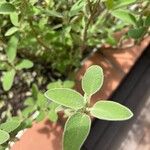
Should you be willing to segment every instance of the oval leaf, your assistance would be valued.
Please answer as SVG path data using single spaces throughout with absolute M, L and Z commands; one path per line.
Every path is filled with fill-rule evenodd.
M 120 7 L 129 5 L 134 3 L 135 2 L 137 1 L 135 0 L 117 0 L 115 5 L 116 5 L 117 8 Z
M 13 12 L 15 13 L 11 13 L 10 16 L 11 23 L 15 26 L 19 26 L 19 22 L 17 21 L 19 21 L 18 17 L 19 19 L 18 14 L 19 13 Z
M 12 86 L 14 80 L 15 74 L 16 73 L 14 69 L 11 70 L 6 72 L 5 72 L 2 78 L 3 81 L 2 82 L 3 89 L 6 91 L 10 90 L 10 89 Z
M 57 122 L 58 118 L 57 112 L 53 110 L 50 110 L 48 113 L 48 117 L 50 121 L 55 122 Z
M 15 9 L 14 5 L 13 5 L 9 3 L 2 3 L 0 6 L 0 14 L 10 14 L 15 11 Z
M 52 101 L 56 103 L 64 106 L 67 107 L 74 109 L 80 109 L 84 107 L 84 99 L 82 95 L 75 91 L 71 89 L 65 88 L 57 88 L 49 90 L 45 93 L 45 95 L 46 97 Z
M 44 111 L 40 111 L 39 114 L 36 119 L 36 122 L 40 122 L 40 121 L 44 120 L 44 119 L 46 115 Z
M 0 145 L 4 143 L 9 140 L 10 136 L 9 135 L 6 131 L 0 130 Z
M 123 10 L 117 9 L 119 10 L 112 11 L 111 14 L 117 18 L 121 20 L 125 23 L 129 24 L 136 25 L 136 20 L 134 16 L 129 12 L 125 10 Z
M 67 121 L 65 125 L 64 133 L 63 138 L 63 150 L 80 150 L 80 148 L 84 142 L 88 135 L 90 130 L 91 125 L 91 121 L 89 116 L 85 114 L 79 113 L 75 113 L 77 114 L 72 115 Z
M 5 34 L 5 36 L 9 36 L 13 34 L 18 31 L 18 28 L 17 27 L 13 27 L 8 30 L 7 31 Z
M 146 33 L 146 31 L 147 31 L 145 27 L 140 27 L 142 28 L 133 29 L 129 30 L 128 35 L 133 38 L 136 39 L 142 38 Z
M 93 116 L 99 119 L 113 121 L 119 121 L 126 120 L 130 119 L 133 115 L 133 113 L 126 107 L 118 103 L 111 101 L 107 101 L 108 100 L 104 101 L 100 101 L 96 103 L 95 104 L 90 110 L 92 116 Z
M 33 66 L 33 62 L 27 59 L 25 59 L 21 61 L 16 67 L 17 70 L 26 69 L 32 68 Z
M 97 92 L 101 87 L 103 83 L 103 77 L 104 79 L 103 75 L 103 71 L 101 67 L 96 65 L 92 65 L 94 66 L 89 67 L 87 71 L 85 73 L 82 80 L 82 88 L 85 93 L 89 96 Z
M 16 120 L 12 120 L 8 121 L 4 123 L 0 124 L 0 129 L 1 129 L 9 133 L 10 133 L 16 129 L 20 126 L 21 122 Z
M 16 57 L 17 49 L 18 42 L 18 38 L 16 36 L 12 36 L 9 41 L 8 44 L 7 49 L 6 47 L 6 52 L 8 59 L 9 62 L 13 62 Z

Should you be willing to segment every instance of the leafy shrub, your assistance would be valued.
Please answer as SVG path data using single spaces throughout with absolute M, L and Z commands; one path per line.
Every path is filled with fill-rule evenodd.
M 64 111 L 65 115 L 69 117 L 65 125 L 63 137 L 63 150 L 79 150 L 89 133 L 91 126 L 91 121 L 90 116 L 93 116 L 99 119 L 113 121 L 120 121 L 130 119 L 134 114 L 126 107 L 118 103 L 111 101 L 106 100 L 102 100 L 97 102 L 92 106 L 90 104 L 91 96 L 101 89 L 103 82 L 103 72 L 101 67 L 94 65 L 89 67 L 82 79 L 82 88 L 84 92 L 84 96 L 74 90 L 67 88 L 73 85 L 72 82 L 68 81 L 62 84 L 61 80 L 50 85 L 48 85 L 49 89 L 45 93 L 45 95 L 49 100 L 46 99 L 42 93 L 40 93 L 35 85 L 33 87 L 33 95 L 34 99 L 30 98 L 25 101 L 28 110 L 24 110 L 22 114 L 22 120 L 18 121 L 16 118 L 12 120 L 12 119 L 0 125 L 0 144 L 6 143 L 9 139 L 11 135 L 10 133 L 20 127 L 20 129 L 26 128 L 30 124 L 22 125 L 22 124 L 26 123 L 27 119 L 31 118 L 40 121 L 45 118 L 45 115 L 49 117 L 50 120 L 55 122 L 58 119 L 57 114 L 60 111 Z M 32 112 L 38 110 L 39 114 L 35 116 Z
M 136 39 L 140 39 L 148 32 L 148 28 L 150 24 L 149 0 L 141 1 L 143 0 L 114 0 L 116 1 L 108 0 L 101 1 L 99 0 L 52 0 L 51 1 L 45 0 L 13 0 L 11 1 L 1 0 L 0 5 L 0 11 L 1 41 L 1 46 L 7 51 L 6 47 L 10 47 L 12 52 L 11 53 L 17 49 L 17 53 L 23 57 L 28 58 L 35 62 L 38 61 L 46 65 L 51 65 L 51 67 L 58 70 L 62 73 L 71 68 L 78 66 L 82 57 L 84 51 L 88 50 L 90 47 L 94 47 L 97 45 L 101 45 L 105 43 L 108 43 L 112 45 L 117 45 L 118 43 L 113 36 L 114 32 L 121 30 L 125 27 L 129 28 L 129 33 L 124 35 L 124 38 L 131 37 Z M 17 39 L 11 45 L 11 40 Z

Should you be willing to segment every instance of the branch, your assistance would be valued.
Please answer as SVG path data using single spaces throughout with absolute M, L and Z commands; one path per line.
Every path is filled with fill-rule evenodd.
M 97 8 L 100 6 L 98 5 L 100 1 L 99 1 L 96 3 L 94 9 L 93 7 L 93 11 L 92 9 L 90 0 L 88 0 L 88 6 L 91 14 L 90 15 L 88 19 L 88 21 L 86 25 L 85 26 L 83 33 L 83 40 L 81 48 L 81 53 L 83 53 L 83 52 L 86 48 L 87 37 L 89 26 L 94 19 L 94 18 L 97 13 Z
M 32 31 L 36 39 L 44 48 L 49 50 L 50 51 L 52 50 L 46 45 L 48 44 L 44 43 L 44 42 L 39 36 L 38 38 L 38 34 L 34 28 L 31 18 L 29 18 L 29 23 Z

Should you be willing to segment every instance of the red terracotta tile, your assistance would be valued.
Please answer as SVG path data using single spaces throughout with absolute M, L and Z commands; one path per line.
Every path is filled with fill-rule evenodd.
M 62 129 L 61 125 L 55 124 L 50 123 L 48 120 L 38 123 L 35 123 L 32 128 L 26 130 L 21 139 L 12 146 L 11 150 L 61 150 L 62 131 Z

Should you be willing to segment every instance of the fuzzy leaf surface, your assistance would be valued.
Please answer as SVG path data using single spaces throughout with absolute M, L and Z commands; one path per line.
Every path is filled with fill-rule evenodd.
M 9 140 L 10 136 L 6 131 L 0 130 L 0 145 L 4 143 Z
M 89 133 L 91 125 L 91 121 L 89 116 L 85 114 L 79 113 L 75 113 L 77 114 L 72 115 L 67 121 L 65 125 L 64 133 L 63 138 L 63 150 L 80 150 L 80 148 L 87 137 Z
M 104 79 L 103 75 L 103 71 L 101 67 L 96 65 L 92 65 L 94 66 L 89 67 L 85 73 L 82 79 L 82 88 L 83 90 L 88 96 L 93 94 L 97 92 L 101 87 L 103 83 L 103 77 Z
M 54 88 L 56 89 L 51 89 L 46 92 L 45 91 L 45 96 L 50 100 L 56 103 L 64 106 L 67 107 L 74 109 L 80 109 L 84 107 L 84 100 L 83 96 L 79 93 L 71 89 L 65 88 Z
M 16 73 L 14 69 L 13 68 L 12 70 L 5 72 L 2 78 L 3 78 L 2 85 L 5 91 L 11 90 L 10 89 L 12 86 L 14 79 L 15 73 Z
M 131 110 L 124 106 L 116 102 L 104 100 L 100 101 L 94 104 L 94 105 L 90 110 L 91 115 L 99 119 L 113 121 L 119 121 L 126 120 L 130 119 L 133 115 L 133 112 L 132 114 Z

